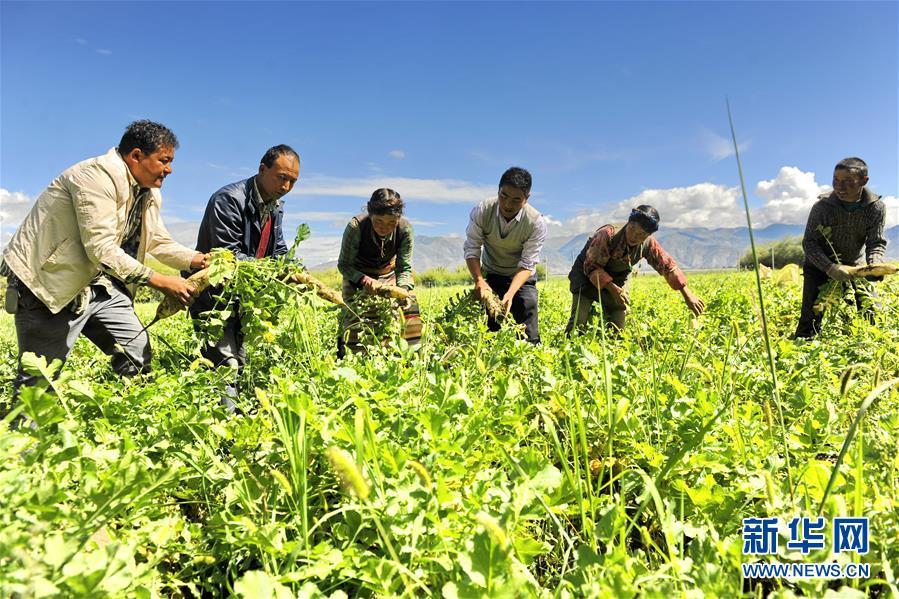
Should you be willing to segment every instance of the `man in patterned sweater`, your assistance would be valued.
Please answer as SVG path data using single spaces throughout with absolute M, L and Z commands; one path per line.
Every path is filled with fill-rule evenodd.
M 793 338 L 811 338 L 819 332 L 823 314 L 815 314 L 814 308 L 820 289 L 829 279 L 852 284 L 850 271 L 847 267 L 861 265 L 863 246 L 867 265 L 883 262 L 886 245 L 884 230 L 886 209 L 879 196 L 867 189 L 868 171 L 866 163 L 858 157 L 844 158 L 835 166 L 833 178 L 833 192 L 821 195 L 810 211 L 803 239 L 805 258 L 803 273 L 803 294 L 800 318 Z M 861 308 L 860 297 L 856 292 L 856 306 Z
M 596 230 L 577 257 L 569 274 L 570 290 L 573 294 L 571 315 L 565 332 L 569 336 L 574 329 L 583 330 L 588 323 L 595 302 L 600 301 L 604 319 L 614 333 L 624 328 L 626 314 L 630 303 L 629 295 L 630 273 L 643 257 L 668 283 L 673 290 L 680 291 L 687 306 L 694 315 L 700 315 L 705 308 L 703 301 L 688 289 L 686 278 L 674 260 L 651 235 L 658 229 L 659 217 L 658 211 L 651 206 L 641 205 L 633 209 L 625 226 L 605 225 Z

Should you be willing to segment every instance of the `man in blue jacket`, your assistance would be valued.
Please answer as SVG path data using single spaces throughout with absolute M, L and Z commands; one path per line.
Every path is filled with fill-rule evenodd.
M 287 254 L 288 249 L 283 236 L 283 203 L 279 200 L 292 189 L 299 176 L 300 158 L 291 147 L 283 144 L 271 148 L 263 155 L 257 175 L 221 188 L 213 194 L 209 201 L 199 229 L 197 245 L 198 251 L 206 253 L 215 248 L 225 248 L 231 250 L 238 260 L 250 260 Z M 238 307 L 234 305 L 232 315 L 225 324 L 222 337 L 216 342 L 210 342 L 201 349 L 201 354 L 216 366 L 229 366 L 239 372 L 246 361 Z M 213 308 L 216 303 L 213 297 L 218 290 L 209 289 L 202 293 L 190 309 L 191 316 L 196 320 L 200 314 Z M 237 396 L 236 377 L 228 388 L 228 398 L 224 401 L 228 409 L 234 412 L 235 406 L 232 400 Z

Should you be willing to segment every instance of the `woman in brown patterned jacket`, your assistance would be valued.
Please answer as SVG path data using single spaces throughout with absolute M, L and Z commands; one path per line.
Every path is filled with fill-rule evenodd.
M 632 210 L 627 223 L 623 227 L 610 224 L 599 227 L 587 242 L 575 261 L 569 274 L 570 290 L 573 294 L 571 315 L 565 331 L 569 336 L 574 329 L 583 330 L 589 321 L 595 301 L 601 303 L 604 320 L 615 333 L 623 328 L 630 301 L 629 296 L 630 274 L 643 257 L 660 274 L 665 278 L 671 288 L 681 292 L 687 306 L 694 315 L 700 315 L 705 307 L 703 301 L 688 289 L 685 275 L 652 235 L 658 229 L 659 213 L 653 206 L 641 205 Z

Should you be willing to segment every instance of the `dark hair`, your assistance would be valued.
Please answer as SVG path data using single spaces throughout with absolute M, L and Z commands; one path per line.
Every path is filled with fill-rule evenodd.
M 504 172 L 499 183 L 499 187 L 507 185 L 520 190 L 527 195 L 530 191 L 532 183 L 532 179 L 530 173 L 525 169 L 518 167 L 511 167 Z
M 179 144 L 174 133 L 162 124 L 147 120 L 137 120 L 128 125 L 118 145 L 118 151 L 120 155 L 125 156 L 135 148 L 139 149 L 145 154 L 151 154 L 161 148 L 166 147 L 177 148 Z
M 628 222 L 634 222 L 641 226 L 647 233 L 652 234 L 658 230 L 660 218 L 658 211 L 653 207 L 649 205 L 639 205 L 631 211 Z
M 386 215 L 399 217 L 403 214 L 404 203 L 399 193 L 391 189 L 385 188 L 380 188 L 375 190 L 367 204 L 367 210 L 369 215 Z
M 271 168 L 276 160 L 281 156 L 286 155 L 290 155 L 297 159 L 298 165 L 300 162 L 300 158 L 296 151 L 286 144 L 279 144 L 268 149 L 263 156 L 260 162 L 267 167 Z
M 862 179 L 868 176 L 868 168 L 866 163 L 861 158 L 855 157 L 847 157 L 837 163 L 834 170 L 847 170 L 854 174 L 858 174 Z

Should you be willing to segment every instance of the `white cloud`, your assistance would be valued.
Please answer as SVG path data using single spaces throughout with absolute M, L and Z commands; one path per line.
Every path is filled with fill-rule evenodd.
M 583 213 L 558 225 L 550 224 L 550 235 L 567 235 L 590 232 L 599 226 L 606 223 L 626 221 L 633 207 L 643 204 L 653 205 L 659 211 L 663 226 L 675 228 L 702 227 L 714 228 L 723 227 L 736 227 L 745 225 L 745 217 L 738 189 L 710 183 L 702 183 L 691 186 L 663 189 L 649 189 L 620 202 L 610 209 Z
M 27 194 L 20 192 L 12 192 L 0 187 L 0 224 L 4 229 L 17 227 L 22 221 L 28 213 L 31 208 L 33 201 Z
M 815 172 L 803 172 L 797 167 L 783 166 L 774 179 L 759 181 L 755 191 L 756 195 L 765 200 L 763 208 L 758 210 L 759 226 L 765 226 L 773 223 L 796 224 L 804 224 L 807 220 L 810 209 L 820 194 L 830 191 L 831 187 L 818 184 L 815 180 Z
M 734 155 L 733 141 L 731 137 L 723 137 L 709 130 L 703 130 L 701 134 L 701 142 L 707 154 L 715 161 L 719 161 Z M 750 147 L 750 140 L 738 142 L 739 149 L 741 153 Z
M 298 225 L 302 223 L 326 223 L 333 227 L 343 229 L 354 214 L 349 212 L 309 211 L 291 211 L 289 204 L 285 209 L 285 222 L 284 227 L 286 231 L 295 230 Z
M 480 185 L 465 181 L 450 179 L 424 179 L 397 177 L 374 177 L 349 179 L 321 176 L 311 176 L 300 181 L 290 195 L 354 197 L 368 199 L 374 190 L 385 186 L 398 191 L 405 200 L 441 204 L 455 203 L 474 204 L 497 193 L 494 185 Z
M 341 236 L 317 236 L 313 235 L 309 238 L 300 243 L 297 249 L 297 256 L 302 259 L 304 264 L 308 267 L 313 267 L 327 262 L 336 261 L 339 255 L 342 238 Z M 288 246 L 292 242 L 288 240 Z
M 95 51 L 99 54 L 104 55 L 111 55 L 113 52 L 110 50 L 101 48 L 97 48 Z
M 20 192 L 12 192 L 0 187 L 0 249 L 4 248 L 10 240 L 15 231 L 24 219 L 30 210 L 33 204 L 33 200 L 27 194 Z
M 325 222 L 343 228 L 355 214 L 347 212 L 305 211 L 294 212 L 288 210 L 285 215 L 286 228 L 295 227 L 301 223 Z M 412 220 L 408 221 L 415 226 L 426 227 L 445 226 L 446 222 L 423 220 Z
M 544 219 L 548 226 L 562 226 L 563 224 L 561 221 L 554 219 L 551 215 L 547 214 L 543 214 Z
M 404 151 L 399 149 L 395 149 L 389 152 L 389 156 L 390 156 L 396 159 L 404 159 L 406 155 Z
M 660 211 L 663 227 L 682 228 L 730 228 L 747 226 L 742 196 L 739 188 L 705 182 L 687 187 L 645 190 L 607 209 L 583 212 L 563 223 L 553 220 L 548 221 L 551 235 L 567 235 L 590 232 L 602 224 L 625 221 L 633 207 L 642 204 L 652 205 Z M 751 209 L 753 227 L 762 228 L 774 224 L 805 224 L 811 207 L 820 195 L 831 191 L 831 186 L 816 183 L 814 172 L 805 172 L 796 167 L 783 166 L 774 179 L 758 181 L 755 194 L 765 202 L 762 206 Z M 886 228 L 896 226 L 899 222 L 899 198 L 885 195 L 882 199 L 886 206 Z
M 883 196 L 882 199 L 886 207 L 886 226 L 887 228 L 899 225 L 899 198 L 892 196 Z
M 77 44 L 82 45 L 86 45 L 89 43 L 83 38 L 77 38 L 74 40 Z

